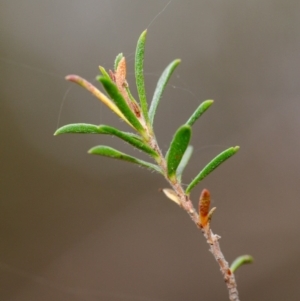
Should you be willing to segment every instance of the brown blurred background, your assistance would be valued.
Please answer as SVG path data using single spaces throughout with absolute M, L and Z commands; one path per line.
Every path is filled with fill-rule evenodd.
M 143 158 L 141 154 L 117 139 L 109 137 L 76 135 L 52 137 L 57 127 L 72 122 L 82 122 L 113 125 L 128 131 L 127 126 L 84 90 L 65 81 L 64 76 L 71 73 L 79 74 L 93 81 L 100 64 L 109 69 L 118 53 L 123 51 L 128 61 L 128 81 L 134 91 L 133 61 L 136 42 L 140 34 L 166 5 L 167 1 L 102 0 L 94 1 L 60 0 L 48 1 L 26 0 L 22 1 L 2 0 L 0 4 L 1 189 L 0 220 L 0 299 L 4 301 L 73 301 L 78 300 L 137 301 L 228 300 L 227 292 L 218 268 L 201 234 L 191 222 L 188 216 L 157 190 L 169 186 L 160 176 L 126 163 L 89 155 L 85 152 L 96 144 L 106 144 Z M 227 259 L 231 261 L 238 255 L 249 253 L 255 257 L 255 264 L 243 267 L 236 273 L 241 300 L 283 300 L 300 301 L 300 240 L 299 235 L 300 155 L 300 2 L 295 0 L 209 1 L 173 1 L 151 24 L 148 32 L 145 69 L 148 98 L 151 99 L 157 80 L 167 64 L 175 58 L 183 59 L 165 93 L 155 119 L 155 128 L 161 148 L 166 151 L 174 131 L 187 119 L 200 102 L 206 99 L 214 99 L 215 103 L 195 125 L 192 142 L 195 148 L 191 163 L 184 174 L 184 182 L 188 183 L 208 160 L 229 146 L 240 145 L 241 151 L 211 175 L 193 191 L 192 197 L 196 206 L 200 190 L 205 187 L 211 190 L 214 205 L 218 208 L 213 220 L 213 230 L 222 236 L 221 245 Z

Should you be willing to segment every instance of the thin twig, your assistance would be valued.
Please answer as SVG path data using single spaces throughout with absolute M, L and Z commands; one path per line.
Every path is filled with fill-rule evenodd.
M 189 214 L 193 221 L 202 232 L 206 240 L 210 247 L 210 251 L 213 255 L 220 267 L 221 272 L 223 275 L 229 294 L 229 301 L 240 301 L 238 294 L 237 286 L 236 281 L 234 275 L 231 271 L 228 263 L 225 259 L 220 247 L 219 241 L 218 241 L 221 237 L 213 233 L 211 229 L 209 222 L 206 227 L 202 228 L 198 225 L 199 216 L 194 207 L 191 201 L 184 193 L 182 188 L 180 184 L 176 184 L 178 185 L 173 185 L 173 188 L 180 197 L 181 200 L 183 200 L 182 205 L 183 209 Z
M 173 182 L 167 177 L 166 168 L 166 162 L 164 157 L 160 151 L 155 138 L 152 139 L 152 144 L 157 151 L 158 149 L 161 159 L 159 164 L 165 174 L 165 177 L 168 181 L 178 196 L 181 202 L 181 206 L 188 214 L 196 225 L 202 232 L 210 248 L 210 251 L 219 265 L 222 274 L 228 290 L 229 296 L 229 301 L 240 301 L 238 294 L 237 286 L 235 278 L 229 267 L 229 265 L 224 256 L 221 250 L 219 242 L 220 236 L 213 233 L 210 227 L 210 222 L 204 227 L 199 226 L 199 215 L 196 210 L 192 202 L 189 197 L 185 193 L 180 183 L 178 182 Z

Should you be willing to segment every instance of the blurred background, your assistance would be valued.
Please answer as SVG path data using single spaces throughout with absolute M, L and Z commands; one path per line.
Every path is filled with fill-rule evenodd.
M 130 129 L 85 90 L 64 80 L 65 75 L 75 73 L 93 81 L 98 73 L 98 64 L 110 70 L 117 54 L 123 52 L 127 59 L 128 81 L 134 94 L 133 58 L 137 39 L 144 29 L 148 28 L 145 68 L 147 95 L 151 99 L 157 80 L 167 64 L 177 57 L 183 60 L 173 76 L 161 102 L 154 125 L 159 143 L 165 153 L 176 129 L 184 123 L 200 102 L 206 99 L 214 99 L 215 103 L 194 126 L 192 144 L 196 149 L 182 180 L 187 184 L 209 160 L 227 147 L 241 145 L 240 152 L 223 165 L 195 188 L 191 196 L 196 206 L 202 188 L 210 189 L 217 210 L 212 221 L 213 230 L 222 237 L 220 243 L 226 258 L 230 262 L 241 254 L 252 254 L 256 264 L 242 267 L 236 274 L 241 300 L 299 300 L 300 246 L 299 230 L 300 122 L 300 2 L 295 0 L 209 1 L 183 1 L 91 0 L 15 1 L 1 0 L 0 5 L 1 190 L 0 213 L 0 299 L 4 301 L 71 301 L 76 300 L 139 301 L 228 300 L 227 291 L 221 275 L 204 239 L 185 213 L 157 190 L 168 186 L 163 177 L 127 163 L 87 155 L 87 149 L 103 143 L 144 159 L 143 155 L 117 139 L 101 136 L 68 135 L 52 137 L 57 127 L 74 122 L 112 125 L 125 130 Z

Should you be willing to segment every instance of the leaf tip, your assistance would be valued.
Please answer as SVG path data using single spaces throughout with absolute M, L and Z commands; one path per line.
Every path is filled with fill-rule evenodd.
M 215 101 L 211 100 L 206 100 L 201 103 L 200 104 L 192 115 L 186 123 L 192 126 L 210 107 L 213 103 Z
M 233 149 L 235 153 L 239 151 L 240 147 L 241 146 L 236 146 L 234 147 L 233 148 Z
M 109 76 L 104 67 L 102 66 L 100 66 L 98 67 L 103 76 Z M 95 78 L 98 80 L 97 78 L 98 76 Z
M 66 77 L 65 75 L 65 80 L 69 81 L 73 81 L 71 79 L 75 76 L 73 75 L 67 75 Z
M 245 264 L 249 264 L 254 262 L 254 258 L 250 255 L 244 255 L 240 256 L 234 260 L 230 267 L 231 272 L 233 273 L 240 267 Z
M 86 152 L 89 154 L 95 154 L 95 152 L 94 152 L 96 148 L 97 147 L 93 147 Z
M 67 126 L 63 126 L 57 129 L 56 130 L 53 135 L 56 136 L 60 135 L 61 134 L 67 133 L 65 129 L 66 129 Z
M 116 71 L 120 62 L 124 57 L 123 53 L 119 53 L 116 57 L 114 65 L 114 70 Z
M 65 80 L 75 83 L 84 87 L 87 83 L 87 81 L 81 77 L 77 75 L 73 74 L 72 74 L 65 76 Z

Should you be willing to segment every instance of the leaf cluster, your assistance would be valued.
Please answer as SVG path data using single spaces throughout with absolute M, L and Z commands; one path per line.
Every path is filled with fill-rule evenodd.
M 179 59 L 172 61 L 165 69 L 159 79 L 149 107 L 146 95 L 144 76 L 144 60 L 146 37 L 147 32 L 144 30 L 139 39 L 137 45 L 135 59 L 135 76 L 138 95 L 138 101 L 133 97 L 126 79 L 126 60 L 122 53 L 117 56 L 114 65 L 114 70 L 106 71 L 104 67 L 99 67 L 101 74 L 96 78 L 106 92 L 106 95 L 93 85 L 79 76 L 75 75 L 68 75 L 67 79 L 78 84 L 86 89 L 106 105 L 133 129 L 135 132 L 125 132 L 108 125 L 98 125 L 79 123 L 66 125 L 58 129 L 55 133 L 55 135 L 70 133 L 111 135 L 119 138 L 148 155 L 155 162 L 149 162 L 130 156 L 110 147 L 101 145 L 93 147 L 88 153 L 117 159 L 137 164 L 162 174 L 172 184 L 180 183 L 183 172 L 188 163 L 193 151 L 190 141 L 192 136 L 192 128 L 195 123 L 209 107 L 213 104 L 213 100 L 206 100 L 199 105 L 189 119 L 182 125 L 178 128 L 173 137 L 168 150 L 165 156 L 161 152 L 156 140 L 153 127 L 155 115 L 162 96 L 171 76 L 180 63 Z M 232 156 L 238 151 L 239 147 L 231 147 L 221 153 L 210 161 L 194 178 L 186 188 L 185 194 L 189 195 L 194 187 L 222 163 Z

